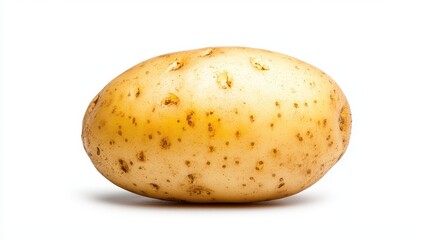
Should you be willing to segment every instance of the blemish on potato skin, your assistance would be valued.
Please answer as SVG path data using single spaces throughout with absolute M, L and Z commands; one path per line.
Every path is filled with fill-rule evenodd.
M 194 116 L 195 118 L 194 114 L 195 115 L 194 111 L 188 111 L 186 117 L 187 124 L 191 127 L 194 127 L 195 125 L 195 121 Z
M 206 165 L 210 165 L 211 163 L 212 162 L 208 161 L 207 160 Z
M 300 133 L 297 133 L 296 135 L 297 139 L 301 142 L 303 141 L 303 138 Z
M 310 173 L 311 175 L 311 169 L 307 169 L 306 173 L 309 175 Z
M 154 183 L 150 183 L 150 186 L 156 190 L 157 192 L 160 188 L 160 186 L 158 184 Z
M 121 169 L 123 173 L 127 173 L 129 171 L 129 167 L 127 163 L 122 159 L 118 159 L 118 162 L 120 166 L 120 170 Z
M 226 71 L 221 73 L 220 72 L 217 76 L 217 80 L 216 81 L 219 87 L 219 88 L 224 89 L 230 89 L 232 88 L 233 80 L 232 76 L 227 72 Z
M 264 162 L 262 161 L 258 161 L 256 164 L 256 165 L 255 169 L 259 171 L 261 171 L 264 167 Z
M 188 174 L 187 177 L 189 183 L 192 184 L 193 184 L 196 178 L 195 174 Z
M 250 115 L 249 118 L 251 120 L 249 121 L 253 123 L 255 120 L 255 119 L 253 115 Z
M 100 155 L 100 148 L 99 147 L 95 148 L 97 149 L 97 155 Z
M 208 127 L 209 135 L 210 137 L 214 137 L 215 136 L 215 132 L 214 128 L 211 123 L 208 123 Z
M 347 123 L 348 124 L 346 120 L 348 117 L 348 108 L 346 107 L 342 107 L 340 113 L 339 120 L 338 118 L 339 126 L 340 131 L 345 131 L 347 127 Z
M 235 136 L 237 139 L 240 138 L 241 134 L 239 130 L 238 130 L 235 132 Z
M 190 196 L 199 195 L 207 195 L 205 196 L 212 195 L 210 194 L 214 191 L 210 189 L 202 186 L 197 186 L 193 185 L 187 189 L 187 193 L 188 192 Z
M 212 48 L 207 48 L 209 49 L 205 49 L 204 52 L 203 52 L 198 56 L 200 57 L 204 57 L 209 56 L 213 53 L 214 49 Z
M 167 97 L 166 97 L 162 100 L 162 104 L 166 106 L 173 106 L 178 105 L 178 104 L 180 101 L 179 97 L 176 95 L 172 93 L 169 93 Z
M 280 183 L 277 187 L 277 188 L 281 188 L 286 184 L 282 182 L 283 183 Z
M 141 152 L 137 153 L 137 157 L 138 161 L 142 162 L 146 161 L 146 159 L 145 155 L 143 151 L 139 151 Z
M 251 65 L 256 69 L 258 70 L 265 71 L 270 69 L 270 68 L 267 64 L 263 63 L 262 63 L 261 59 L 251 57 L 250 60 Z
M 176 60 L 169 65 L 168 70 L 169 71 L 175 71 L 183 67 L 184 63 L 183 60 L 176 59 Z
M 168 138 L 169 137 L 165 137 L 161 139 L 160 144 L 161 148 L 164 149 L 169 149 L 171 145 L 171 143 Z
M 140 93 L 140 88 L 137 88 L 137 90 L 135 94 L 135 98 L 138 98 L 140 96 L 141 92 Z
M 185 164 L 187 167 L 190 167 L 191 163 L 188 159 L 187 161 L 186 159 Z
M 214 152 L 215 151 L 215 147 L 211 145 L 209 147 L 209 152 Z
M 272 151 L 273 155 L 277 155 L 278 153 L 278 149 L 277 148 L 273 148 Z
M 299 107 L 298 103 L 294 103 L 293 106 L 294 104 L 294 108 L 299 108 Z

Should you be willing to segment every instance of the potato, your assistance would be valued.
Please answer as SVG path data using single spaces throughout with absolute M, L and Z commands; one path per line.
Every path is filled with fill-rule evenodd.
M 277 199 L 292 195 L 306 189 L 320 179 L 343 155 L 348 145 L 351 131 L 351 114 L 349 104 L 341 89 L 328 75 L 311 65 L 286 55 L 259 49 L 239 47 L 218 47 L 185 51 L 163 55 L 145 61 L 131 68 L 114 79 L 91 101 L 83 120 L 82 139 L 86 151 L 98 171 L 117 186 L 138 194 L 152 198 L 192 202 L 250 202 Z

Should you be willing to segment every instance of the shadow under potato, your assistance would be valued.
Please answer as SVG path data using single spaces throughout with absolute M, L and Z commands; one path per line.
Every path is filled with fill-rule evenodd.
M 248 203 L 197 203 L 173 201 L 168 201 L 149 198 L 123 191 L 119 191 L 117 192 L 94 192 L 86 194 L 90 200 L 106 204 L 130 207 L 139 207 L 162 208 L 202 208 L 214 208 L 212 209 L 221 208 L 262 208 L 285 207 L 299 207 L 297 206 L 316 204 L 321 202 L 325 199 L 321 196 L 302 193 L 282 199 L 267 201 Z

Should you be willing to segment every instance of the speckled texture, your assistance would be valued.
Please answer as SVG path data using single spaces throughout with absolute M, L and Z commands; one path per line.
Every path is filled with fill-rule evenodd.
M 164 55 L 144 61 L 128 70 L 109 83 L 90 103 L 83 121 L 82 139 L 85 149 L 98 171 L 116 185 L 138 194 L 160 199 L 196 202 L 251 202 L 281 198 L 300 192 L 320 179 L 343 155 L 349 142 L 351 127 L 351 112 L 345 96 L 336 83 L 322 71 L 306 63 L 285 55 L 264 50 L 238 47 L 219 47 L 193 50 Z

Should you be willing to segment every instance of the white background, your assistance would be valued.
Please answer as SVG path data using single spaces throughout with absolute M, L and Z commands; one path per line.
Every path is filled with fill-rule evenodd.
M 428 221 L 429 143 L 428 93 L 429 69 L 429 7 L 422 1 L 291 1 L 286 3 L 265 0 L 241 2 L 215 1 L 210 2 L 162 1 L 37 1 L 10 0 L 1 2 L 1 180 L 0 239 L 186 239 L 281 239 L 429 239 Z M 347 95 L 353 111 L 353 132 L 349 149 L 342 159 L 322 180 L 300 194 L 281 200 L 249 205 L 201 205 L 169 203 L 137 196 L 116 187 L 98 173 L 85 153 L 80 139 L 82 118 L 88 104 L 98 91 L 113 78 L 138 62 L 168 52 L 211 46 L 236 45 L 263 48 L 288 54 L 317 66 L 333 77 Z

